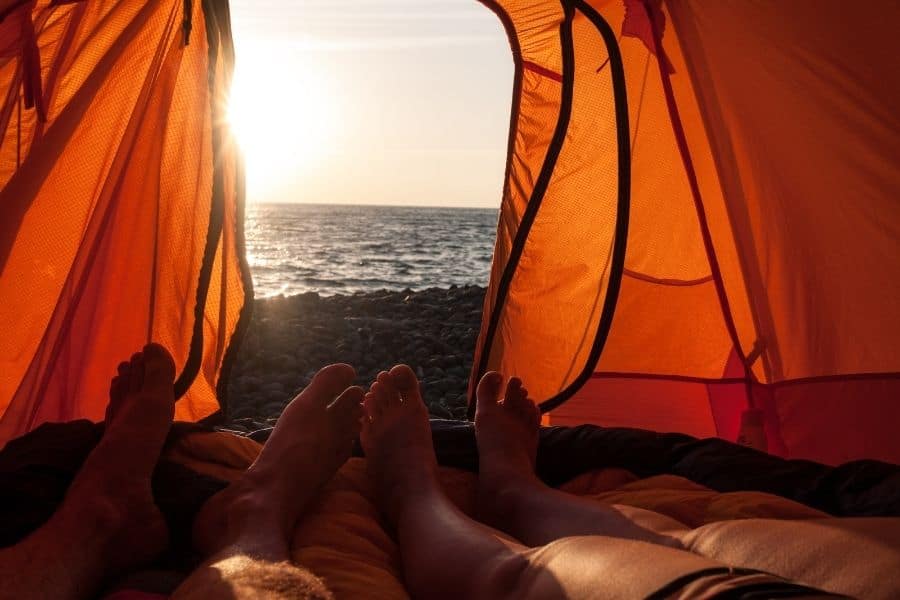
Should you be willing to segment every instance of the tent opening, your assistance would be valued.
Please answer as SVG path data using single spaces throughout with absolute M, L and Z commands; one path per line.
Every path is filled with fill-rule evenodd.
M 466 390 L 491 265 L 507 152 L 514 65 L 503 25 L 479 3 L 437 2 L 413 6 L 406 2 L 298 3 L 271 9 L 239 0 L 231 2 L 236 59 L 228 116 L 245 159 L 247 188 L 246 249 L 256 297 L 254 321 L 232 372 L 228 397 L 230 426 L 265 426 L 324 363 L 342 361 L 354 364 L 363 385 L 386 366 L 405 361 L 419 371 L 432 415 L 465 418 Z

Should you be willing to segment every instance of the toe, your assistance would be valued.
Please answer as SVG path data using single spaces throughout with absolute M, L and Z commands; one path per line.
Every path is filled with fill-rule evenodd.
M 419 382 L 411 368 L 408 365 L 402 364 L 393 367 L 390 372 L 391 378 L 399 392 L 403 400 L 412 404 L 419 405 L 423 403 L 420 391 Z
M 124 397 L 130 390 L 129 374 L 130 372 L 130 362 L 120 362 L 117 368 L 117 375 L 112 379 L 110 389 L 110 408 L 113 412 L 116 407 L 112 406 L 119 404 Z M 108 417 L 111 416 L 108 411 Z
M 362 427 L 362 416 L 364 411 L 362 403 L 366 395 L 360 387 L 355 386 L 345 390 L 329 407 L 329 411 L 332 415 L 333 421 L 339 441 L 340 454 L 344 455 L 345 445 L 352 450 L 352 443 Z
M 521 397 L 522 387 L 522 382 L 520 378 L 516 377 L 512 377 L 509 381 L 505 393 L 505 399 L 507 400 L 511 398 L 517 398 Z
M 107 423 L 111 422 L 126 396 L 130 390 L 129 376 L 130 370 L 130 362 L 120 362 L 117 368 L 117 374 L 111 381 L 109 394 L 110 398 L 105 417 Z
M 112 378 L 109 391 L 110 397 L 111 402 L 119 399 L 122 395 L 122 386 L 123 380 L 122 376 L 117 375 Z
M 341 419 L 358 421 L 362 411 L 362 405 L 365 395 L 363 389 L 357 386 L 353 386 L 344 390 L 330 406 L 329 408 L 335 412 Z
M 366 396 L 366 412 L 372 420 L 376 420 L 383 415 L 391 407 L 391 403 L 387 389 L 382 383 L 376 381 L 369 392 Z
M 105 418 L 105 422 L 110 423 L 113 419 L 125 395 L 127 388 L 127 378 L 123 380 L 123 376 L 116 375 L 111 381 L 110 388 L 110 401 L 107 407 Z
M 535 418 L 534 416 L 537 409 L 533 402 L 526 396 L 519 396 L 508 400 L 511 410 L 521 419 L 526 423 L 531 424 Z
M 363 407 L 368 421 L 373 421 L 378 419 L 382 416 L 383 410 L 383 405 L 379 402 L 376 392 L 371 391 L 366 393 L 364 398 Z
M 499 373 L 492 371 L 485 374 L 480 381 L 476 389 L 476 393 L 477 409 L 482 410 L 495 408 L 499 400 L 501 388 L 503 384 L 503 376 Z
M 511 406 L 523 421 L 529 424 L 535 423 L 539 425 L 541 418 L 541 413 L 539 408 L 533 400 L 528 396 L 528 391 L 524 386 L 520 386 L 517 390 L 517 394 L 511 397 L 507 396 L 511 402 Z
M 539 427 L 542 419 L 541 409 L 528 394 L 526 390 L 523 387 L 523 409 L 530 419 L 532 419 Z
M 355 370 L 349 364 L 332 364 L 318 371 L 308 386 L 301 392 L 300 397 L 310 398 L 324 406 L 330 404 L 339 394 L 350 386 L 355 376 Z
M 175 364 L 173 358 L 166 348 L 159 344 L 151 343 L 145 346 L 142 352 L 144 359 L 144 385 L 163 385 L 169 387 L 173 384 L 175 376 Z
M 372 416 L 379 415 L 390 409 L 395 404 L 399 404 L 399 401 L 394 402 L 391 398 L 391 390 L 385 385 L 377 381 L 372 384 L 370 393 L 372 396 L 372 403 L 375 415 L 369 415 Z M 397 395 L 394 390 L 394 395 Z
M 532 400 L 528 396 L 528 392 L 521 382 L 518 378 L 512 378 L 508 387 L 503 404 L 524 422 L 531 424 L 535 419 L 535 414 L 539 415 L 539 411 Z
M 140 352 L 133 354 L 130 360 L 129 373 L 129 392 L 136 392 L 140 391 L 143 385 L 145 370 L 145 359 L 143 353 Z
M 385 371 L 380 371 L 376 378 L 376 382 L 383 388 L 386 399 L 386 405 L 390 407 L 399 405 L 401 400 L 400 396 L 393 380 L 389 373 Z
M 530 404 L 527 398 L 527 391 L 523 386 L 521 379 L 514 377 L 509 380 L 502 404 L 505 407 L 520 412 Z

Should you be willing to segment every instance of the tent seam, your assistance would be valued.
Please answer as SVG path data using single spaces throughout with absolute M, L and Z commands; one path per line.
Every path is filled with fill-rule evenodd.
M 224 220 L 224 186 L 222 166 L 217 158 L 221 142 L 221 124 L 216 122 L 215 115 L 217 114 L 214 90 L 215 75 L 218 63 L 217 55 L 219 42 L 216 36 L 219 31 L 207 27 L 206 35 L 208 47 L 207 86 L 210 93 L 210 107 L 212 124 L 211 139 L 213 162 L 213 177 L 210 212 L 205 249 L 199 273 L 194 312 L 194 325 L 187 359 L 181 373 L 173 384 L 176 401 L 183 397 L 196 379 L 201 367 L 204 343 L 203 324 L 207 299 L 218 243 L 221 238 Z M 203 0 L 201 10 L 206 4 L 208 0 Z
M 239 154 L 237 157 L 236 190 L 235 240 L 240 270 L 241 281 L 244 289 L 244 302 L 239 314 L 237 323 L 229 341 L 223 357 L 216 387 L 216 394 L 222 413 L 228 414 L 228 382 L 240 348 L 249 327 L 254 307 L 254 294 L 252 277 L 246 255 L 245 231 L 244 227 L 246 196 L 243 162 Z M 230 15 L 228 2 L 219 2 L 225 14 L 228 31 L 228 40 L 231 41 Z M 206 4 L 204 3 L 204 16 Z
M 571 110 L 574 79 L 573 64 L 565 65 L 566 49 L 565 38 L 571 35 L 571 27 L 573 11 L 566 0 L 560 0 L 564 10 L 564 17 L 559 26 L 562 49 L 564 60 L 560 110 L 553 136 L 538 177 L 520 224 L 497 289 L 497 293 L 487 329 L 477 370 L 473 371 L 476 381 L 481 378 L 486 371 L 501 315 L 505 306 L 510 286 L 514 277 L 532 226 L 542 203 L 564 142 L 568 128 Z M 470 398 L 467 416 L 472 420 L 475 410 L 475 402 Z M 509 159 L 511 164 L 514 147 L 511 143 Z M 504 185 L 509 185 L 509 172 Z M 522 90 L 518 89 L 515 96 L 519 97 Z
M 662 53 L 658 53 L 656 58 L 659 66 L 660 78 L 673 132 L 691 192 L 698 218 L 702 238 L 726 328 L 732 341 L 733 349 L 740 359 L 743 367 L 747 388 L 746 392 L 748 406 L 752 409 L 754 404 L 751 386 L 755 381 L 755 377 L 742 348 L 719 266 L 699 188 L 699 184 L 694 168 L 680 116 L 675 100 L 671 80 L 663 62 Z M 657 47 L 662 48 L 662 35 L 655 20 L 651 18 L 649 21 Z
M 600 359 L 613 322 L 623 276 L 627 245 L 630 210 L 631 159 L 627 92 L 623 61 L 615 33 L 604 18 L 583 0 L 569 0 L 572 11 L 576 8 L 589 19 L 606 45 L 611 74 L 616 120 L 616 136 L 618 155 L 618 188 L 617 209 L 612 256 L 612 262 L 606 294 L 593 345 L 580 375 L 558 394 L 540 404 L 541 413 L 546 413 L 560 406 L 573 396 L 591 377 Z M 574 57 L 570 75 L 574 78 Z

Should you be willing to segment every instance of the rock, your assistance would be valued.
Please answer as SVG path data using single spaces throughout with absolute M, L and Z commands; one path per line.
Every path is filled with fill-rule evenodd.
M 429 413 L 435 417 L 448 419 L 453 418 L 452 412 L 449 409 L 438 402 L 436 402 L 429 405 Z
M 466 390 L 476 338 L 481 325 L 481 311 L 484 289 L 478 286 L 455 286 L 448 289 L 432 288 L 415 292 L 390 290 L 323 297 L 313 292 L 296 296 L 256 300 L 252 320 L 232 371 L 229 389 L 229 413 L 235 424 L 252 431 L 273 422 L 291 396 L 307 385 L 317 370 L 329 363 L 350 362 L 357 370 L 356 384 L 368 386 L 378 372 L 400 362 L 410 364 L 422 382 L 423 394 L 432 408 L 432 414 L 444 418 L 464 418 L 466 409 Z
M 248 437 L 260 443 L 265 443 L 265 442 L 271 434 L 271 427 L 261 427 L 248 435 Z
M 285 393 L 285 389 L 283 383 L 276 381 L 271 381 L 271 382 L 264 384 L 261 389 L 268 394 L 281 393 Z
M 253 406 L 244 405 L 231 409 L 229 412 L 229 417 L 236 421 L 241 421 L 247 418 L 249 418 L 255 415 L 256 411 Z
M 282 413 L 284 409 L 285 405 L 283 402 L 279 402 L 271 402 L 264 405 L 261 410 L 262 415 L 266 417 L 276 417 Z
M 243 388 L 248 389 L 255 389 L 260 387 L 261 381 L 258 377 L 251 375 L 246 375 L 239 378 L 238 382 Z
M 454 407 L 451 412 L 454 419 L 461 420 L 466 420 L 468 416 L 468 409 L 466 405 L 459 407 Z
M 452 376 L 459 379 L 463 379 L 467 378 L 469 374 L 467 370 L 460 366 L 455 366 L 457 367 L 452 367 L 447 370 L 448 375 Z
M 455 388 L 457 383 L 450 379 L 440 379 L 435 382 L 434 387 L 439 392 L 443 393 Z

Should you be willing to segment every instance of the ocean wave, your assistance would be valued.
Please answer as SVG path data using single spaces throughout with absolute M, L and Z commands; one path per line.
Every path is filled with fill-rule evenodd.
M 257 296 L 291 295 L 312 291 L 325 295 L 374 291 L 382 289 L 420 289 L 471 284 L 486 285 L 489 275 L 497 218 L 497 210 L 315 205 L 250 205 L 247 211 L 246 231 L 248 256 Z

